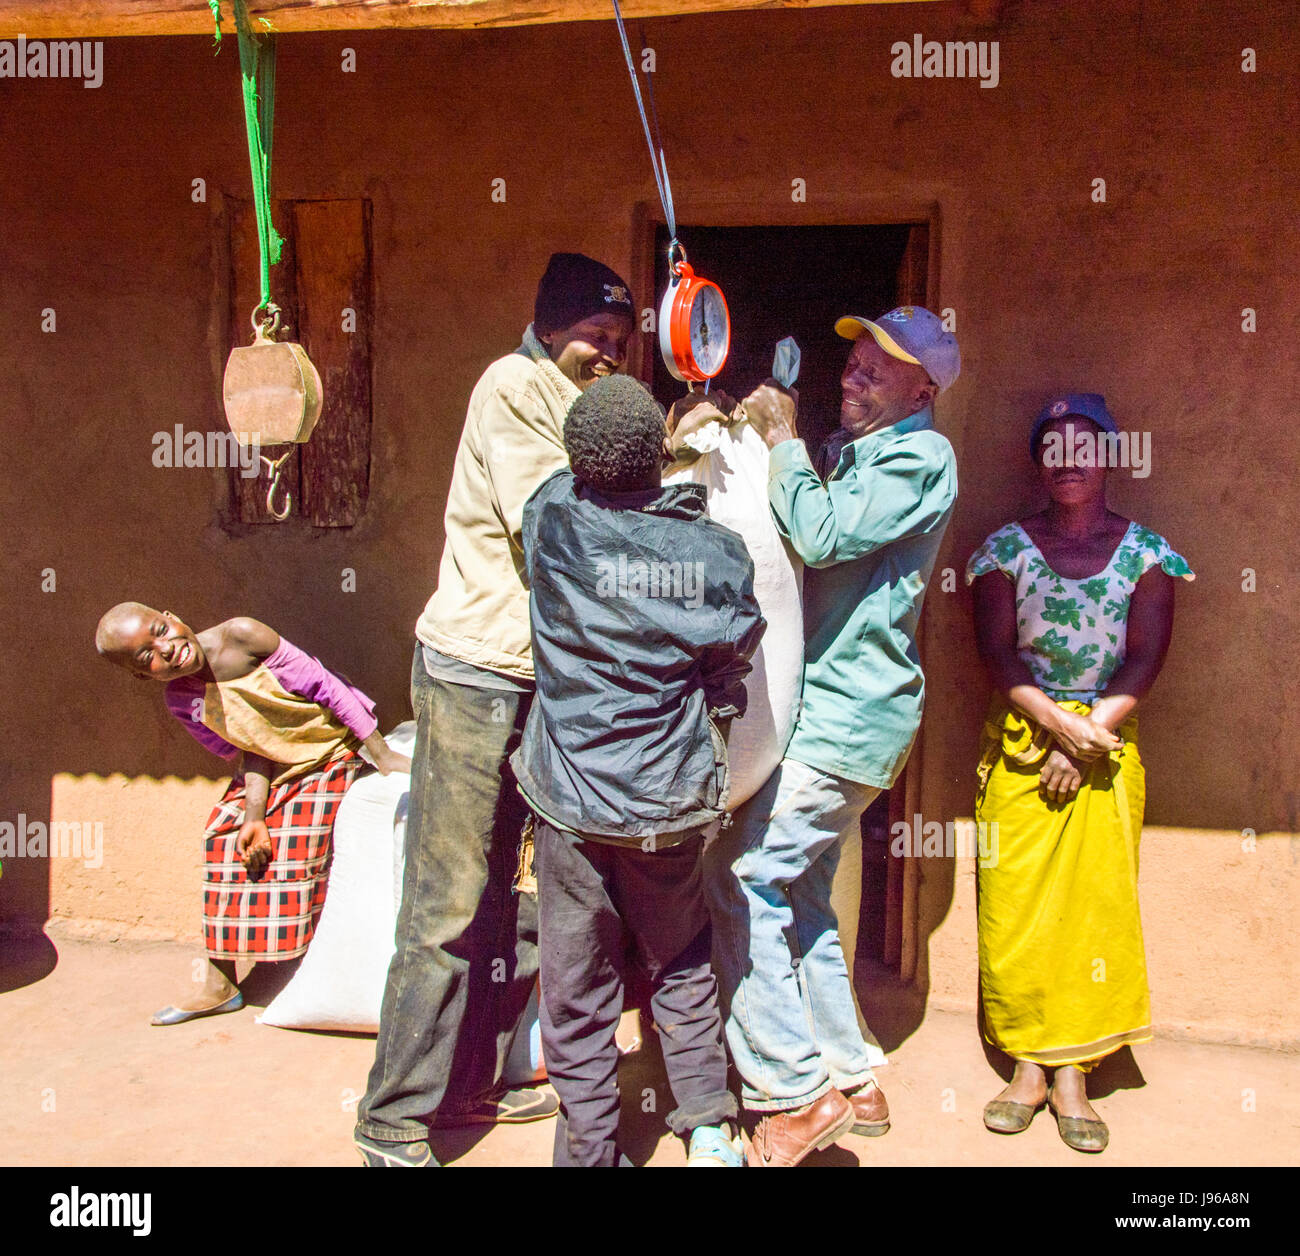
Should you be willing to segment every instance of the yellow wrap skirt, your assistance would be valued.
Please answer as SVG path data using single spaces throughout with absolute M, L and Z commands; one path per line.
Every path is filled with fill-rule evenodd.
M 984 729 L 976 816 L 989 847 L 978 871 L 978 944 L 985 1039 L 1009 1055 L 1045 1066 L 1089 1065 L 1124 1046 L 1151 1039 L 1149 997 L 1138 898 L 1139 847 L 1145 800 L 1144 773 L 1138 749 L 1136 716 L 1118 729 L 1124 747 L 1089 764 L 1077 794 L 1064 804 L 1050 803 L 1039 789 L 1039 773 L 1053 742 L 1043 729 L 996 696 Z M 1091 706 L 1064 700 L 1061 707 L 1086 716 Z

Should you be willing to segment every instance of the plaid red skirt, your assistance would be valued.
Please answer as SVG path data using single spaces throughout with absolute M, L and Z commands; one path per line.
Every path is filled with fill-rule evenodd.
M 213 812 L 205 832 L 203 912 L 206 952 L 216 958 L 247 956 L 279 961 L 296 957 L 306 951 L 325 900 L 332 831 L 339 804 L 352 781 L 368 764 L 349 750 L 320 769 L 270 789 L 265 819 L 274 855 L 258 880 L 251 880 L 238 854 L 237 837 L 245 819 L 245 785 L 242 778 L 233 779 Z

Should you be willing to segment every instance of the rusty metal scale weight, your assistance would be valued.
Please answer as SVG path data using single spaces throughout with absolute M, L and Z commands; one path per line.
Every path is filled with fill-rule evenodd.
M 239 43 L 245 119 L 257 220 L 261 278 L 261 299 L 252 313 L 253 341 L 230 352 L 223 379 L 223 403 L 229 428 L 242 445 L 255 445 L 271 476 L 266 501 L 267 512 L 279 522 L 288 517 L 291 505 L 286 492 L 284 506 L 277 508 L 275 498 L 284 465 L 296 446 L 308 440 L 322 412 L 323 390 L 320 375 L 301 344 L 274 339 L 280 327 L 280 309 L 270 300 L 270 266 L 280 260 L 281 240 L 271 223 L 270 158 L 274 106 L 275 36 L 254 34 L 244 0 L 233 0 Z M 260 446 L 289 445 L 277 459 L 260 454 Z M 216 22 L 216 40 L 221 41 L 219 0 L 210 0 Z
M 259 320 L 262 307 L 253 312 L 253 343 L 232 349 L 223 377 L 223 401 L 227 422 L 239 443 L 261 446 L 289 443 L 290 447 L 276 460 L 260 455 L 272 476 L 266 499 L 267 511 L 280 522 L 289 515 L 289 501 L 279 510 L 273 502 L 283 466 L 295 445 L 307 442 L 322 412 L 323 390 L 319 373 L 300 343 L 273 339 L 279 327 L 280 310 L 273 305 L 265 306 L 265 317 Z

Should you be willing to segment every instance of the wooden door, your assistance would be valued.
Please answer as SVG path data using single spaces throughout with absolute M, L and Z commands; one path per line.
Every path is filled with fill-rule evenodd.
M 915 977 L 917 967 L 920 866 L 916 857 L 891 853 L 887 856 L 887 870 L 883 957 L 886 963 L 895 967 L 902 978 L 909 981 Z M 912 225 L 906 249 L 898 267 L 896 305 L 927 305 L 930 230 L 927 223 Z M 919 733 L 904 771 L 890 792 L 889 807 L 890 834 L 900 820 L 911 827 L 920 811 L 920 784 L 923 747 Z M 924 614 L 918 628 L 918 648 L 923 635 Z

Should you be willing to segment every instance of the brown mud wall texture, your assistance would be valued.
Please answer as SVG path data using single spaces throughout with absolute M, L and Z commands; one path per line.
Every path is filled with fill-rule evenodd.
M 1282 957 L 1296 907 L 1297 590 L 1294 528 L 1300 252 L 1294 209 L 1300 158 L 1300 13 L 1288 4 L 1090 2 L 1006 5 L 1000 22 L 981 26 L 958 4 L 879 6 L 666 19 L 645 24 L 680 221 L 732 225 L 930 221 L 930 306 L 954 312 L 965 369 L 936 412 L 958 455 L 962 492 L 928 599 L 923 650 L 929 677 L 921 797 L 927 820 L 971 815 L 977 738 L 988 693 L 972 643 L 969 597 L 955 573 L 989 530 L 1041 503 L 1025 448 L 1027 424 L 1046 395 L 1061 388 L 1104 392 L 1122 427 L 1151 434 L 1150 477 L 1112 476 L 1112 507 L 1167 535 L 1198 575 L 1180 589 L 1173 649 L 1141 721 L 1154 859 L 1143 869 L 1153 976 L 1167 967 L 1176 992 L 1164 1019 L 1236 1024 L 1237 992 L 1251 985 L 1271 1034 L 1294 1034 L 1295 972 Z M 406 717 L 412 625 L 435 582 L 446 490 L 469 391 L 487 362 L 516 346 L 548 254 L 576 248 L 614 264 L 651 306 L 647 225 L 659 212 L 615 31 L 607 22 L 516 29 L 286 36 L 280 41 L 273 178 L 277 199 L 369 199 L 373 286 L 369 495 L 355 527 L 233 524 L 224 470 L 154 466 L 156 432 L 224 430 L 219 383 L 228 345 L 230 196 L 248 197 L 249 177 L 233 39 L 215 57 L 206 38 L 107 40 L 99 88 L 67 80 L 0 80 L 0 323 L 7 634 L 0 665 L 3 820 L 104 822 L 103 866 L 70 858 L 5 860 L 0 922 L 38 927 L 51 912 L 178 933 L 196 925 L 200 823 L 219 790 L 220 768 L 162 711 L 162 692 L 99 663 L 91 645 L 96 618 L 115 601 L 138 598 L 202 627 L 235 614 L 255 615 L 350 676 L 378 700 L 385 728 Z M 972 999 L 971 881 L 951 861 L 928 861 L 921 880 L 922 980 Z M 924 38 L 999 41 L 999 82 L 893 76 L 892 44 Z M 646 335 L 634 349 L 634 370 L 655 347 Z M 804 373 L 841 369 L 805 356 Z

